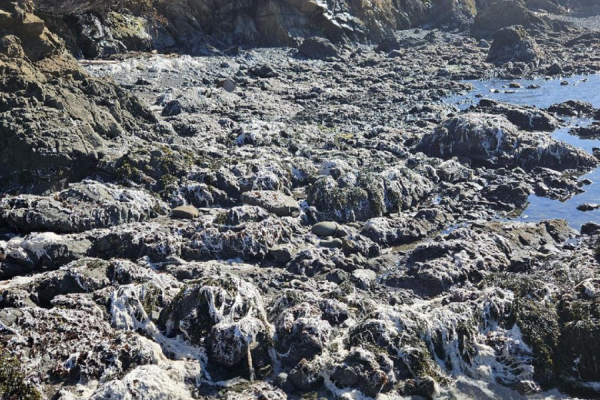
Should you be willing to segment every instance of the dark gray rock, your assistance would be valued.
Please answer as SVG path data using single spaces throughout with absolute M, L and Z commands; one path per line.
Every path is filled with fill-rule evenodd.
M 488 54 L 487 61 L 498 64 L 503 64 L 512 61 L 528 63 L 538 63 L 543 56 L 541 51 L 536 43 L 521 26 L 504 28 L 498 31 L 494 34 L 493 41 Z
M 467 114 L 447 121 L 430 134 L 425 136 L 417 146 L 416 149 L 430 155 L 447 158 L 454 156 L 465 156 L 480 164 L 494 166 L 519 166 L 529 169 L 539 166 L 557 170 L 574 169 L 589 169 L 594 167 L 597 163 L 592 156 L 563 142 L 559 142 L 542 133 L 522 133 L 510 122 L 505 117 L 486 114 Z
M 310 59 L 315 59 L 324 60 L 334 58 L 338 56 L 338 51 L 337 47 L 328 40 L 324 38 L 317 37 L 313 37 L 304 40 L 298 48 L 299 53 L 306 57 Z

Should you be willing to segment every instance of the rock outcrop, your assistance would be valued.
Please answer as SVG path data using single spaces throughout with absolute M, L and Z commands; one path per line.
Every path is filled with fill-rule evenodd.
M 0 57 L 1 80 L 0 111 L 0 190 L 40 192 L 61 186 L 68 182 L 83 178 L 93 173 L 99 160 L 119 150 L 118 142 L 122 142 L 128 135 L 152 131 L 148 124 L 155 121 L 153 116 L 135 97 L 110 81 L 90 77 L 66 51 L 62 42 L 46 28 L 43 21 L 36 16 L 29 2 L 9 2 L 0 8 L 0 28 L 4 50 Z
M 593 105 L 572 100 L 544 109 L 485 99 L 465 107 L 447 99 L 474 89 L 470 80 L 496 76 L 599 71 L 600 47 L 579 32 L 535 36 L 547 57 L 538 64 L 510 61 L 497 66 L 485 62 L 489 46 L 462 33 L 427 29 L 391 30 L 420 22 L 462 29 L 487 1 L 320 2 L 138 1 L 108 7 L 102 2 L 39 0 L 45 11 L 35 14 L 27 2 L 1 3 L 0 93 L 0 271 L 0 396 L 22 399 L 224 399 L 472 397 L 519 398 L 558 388 L 571 396 L 598 396 L 598 292 L 600 225 L 587 222 L 578 233 L 566 221 L 516 217 L 528 204 L 568 198 L 596 187 L 580 175 L 598 166 L 595 156 L 554 139 L 550 132 L 577 121 L 559 119 L 561 115 L 599 117 Z M 496 95 L 508 102 L 522 95 L 546 97 L 546 90 L 526 90 L 515 83 Z M 212 56 L 142 53 L 115 56 L 118 51 L 162 47 Z M 71 52 L 110 59 L 76 62 L 50 30 L 62 33 Z M 246 48 L 236 45 L 271 41 L 291 47 Z M 569 217 L 568 202 L 547 210 Z M 584 93 L 595 83 L 578 80 L 576 92 Z M 379 47 L 345 41 L 354 38 L 381 42 Z M 588 216 L 597 205 L 585 202 Z M 577 38 L 573 47 L 561 45 Z
M 551 19 L 547 16 L 537 14 L 527 8 L 529 3 L 521 0 L 499 0 L 491 3 L 481 8 L 476 15 L 472 29 L 472 34 L 477 38 L 493 36 L 498 30 L 512 26 L 523 26 L 526 30 L 547 31 L 560 30 L 570 25 L 568 23 Z
M 518 26 L 499 29 L 493 36 L 493 41 L 488 54 L 487 61 L 498 64 L 503 64 L 510 61 L 528 63 L 539 63 L 543 55 L 535 40 L 531 38 L 523 28 Z
M 432 133 L 425 136 L 417 146 L 416 149 L 430 155 L 446 158 L 457 156 L 469 158 L 476 164 L 498 167 L 515 167 L 519 166 L 527 169 L 542 167 L 563 171 L 569 169 L 587 169 L 596 165 L 597 161 L 594 157 L 583 151 L 565 143 L 554 140 L 545 133 L 527 132 L 522 132 L 503 116 L 497 116 L 488 114 L 470 113 L 446 121 Z

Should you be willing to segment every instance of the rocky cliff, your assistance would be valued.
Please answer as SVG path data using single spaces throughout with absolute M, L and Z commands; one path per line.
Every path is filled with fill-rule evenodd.
M 153 117 L 136 98 L 111 81 L 91 77 L 66 50 L 63 42 L 46 28 L 44 21 L 34 14 L 32 4 L 24 1 L 15 1 L 3 5 L 0 9 L 0 30 L 3 35 L 0 42 L 0 190 L 38 192 L 62 186 L 71 181 L 85 177 L 94 171 L 98 162 L 102 159 L 120 151 L 120 143 L 137 134 L 141 136 L 153 130 L 149 124 L 155 121 Z

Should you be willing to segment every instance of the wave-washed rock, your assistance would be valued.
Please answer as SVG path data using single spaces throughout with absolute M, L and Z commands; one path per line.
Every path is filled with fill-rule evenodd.
M 466 157 L 479 164 L 498 167 L 507 166 L 520 166 L 526 169 L 537 167 L 544 167 L 562 171 L 569 169 L 587 169 L 596 165 L 597 161 L 594 157 L 582 150 L 554 139 L 545 133 L 531 132 L 522 132 L 504 116 L 479 113 L 470 113 L 451 119 L 445 122 L 432 133 L 425 136 L 415 149 L 431 155 L 447 158 L 455 156 Z
M 465 34 L 434 30 L 390 31 L 426 21 L 463 29 L 485 1 L 380 2 L 377 7 L 352 1 L 332 3 L 187 1 L 128 3 L 128 9 L 104 9 L 101 2 L 39 0 L 42 12 L 35 14 L 27 1 L 0 4 L 2 80 L 3 111 L 12 128 L 0 131 L 0 141 L 10 138 L 13 149 L 0 148 L 3 183 L 0 194 L 0 398 L 119 399 L 454 398 L 546 396 L 546 388 L 581 397 L 597 396 L 599 225 L 588 222 L 579 233 L 560 220 L 529 223 L 505 221 L 525 206 L 531 193 L 562 200 L 584 189 L 578 174 L 597 166 L 595 157 L 551 138 L 549 131 L 566 123 L 555 116 L 598 114 L 592 105 L 568 101 L 545 110 L 485 100 L 464 111 L 442 99 L 473 88 L 462 80 L 516 72 L 544 74 L 560 59 L 560 73 L 597 70 L 600 49 L 591 43 L 585 52 L 562 46 L 583 32 L 529 33 L 547 56 L 527 66 L 511 61 L 497 67 L 485 62 L 489 50 Z M 78 64 L 49 30 L 61 30 L 69 48 L 102 57 L 135 46 L 154 46 L 179 29 L 177 40 L 202 45 L 210 57 L 138 54 Z M 305 39 L 305 48 L 233 48 L 243 33 L 260 43 L 267 32 L 275 43 Z M 378 46 L 337 42 L 360 36 L 383 42 Z M 56 174 L 37 174 L 33 167 L 56 166 Z M 162 20 L 148 30 L 148 10 Z M 209 41 L 197 33 L 207 28 L 215 35 Z M 228 41 L 222 53 L 208 45 Z M 65 142 L 56 143 L 58 127 L 64 130 Z M 444 10 L 433 22 L 432 10 Z

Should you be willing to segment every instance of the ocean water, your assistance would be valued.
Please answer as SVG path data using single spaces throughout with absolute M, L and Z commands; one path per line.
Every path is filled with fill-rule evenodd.
M 520 105 L 531 105 L 540 108 L 546 108 L 554 104 L 570 100 L 577 100 L 589 102 L 600 109 L 600 75 L 589 75 L 549 80 L 544 79 L 507 81 L 503 80 L 469 81 L 475 89 L 464 95 L 449 98 L 448 101 L 463 110 L 478 103 L 481 98 L 485 98 Z M 549 199 L 532 194 L 529 198 L 529 204 L 525 209 L 515 220 L 536 222 L 549 219 L 566 219 L 573 228 L 578 229 L 585 223 L 589 221 L 600 223 L 600 210 L 582 212 L 576 209 L 578 205 L 586 203 L 600 203 L 600 167 L 581 176 L 580 180 L 586 178 L 592 181 L 591 185 L 583 187 L 584 193 L 578 194 L 564 201 Z M 570 127 L 589 125 L 592 121 L 588 119 L 573 118 L 569 121 L 569 127 L 561 128 L 551 133 L 553 137 L 591 153 L 594 147 L 600 148 L 600 139 L 583 139 L 569 133 Z M 510 82 L 519 82 L 524 88 L 514 89 L 508 87 Z M 526 89 L 530 85 L 539 85 L 538 89 Z M 561 85 L 561 81 L 567 81 L 569 85 Z

